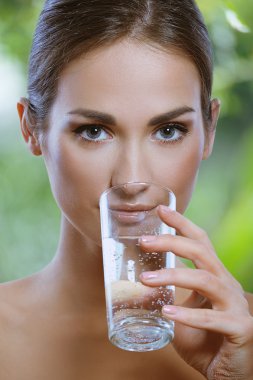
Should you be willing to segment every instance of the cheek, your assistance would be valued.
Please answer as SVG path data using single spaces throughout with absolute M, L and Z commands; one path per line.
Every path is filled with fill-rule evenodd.
M 175 181 L 175 191 L 177 198 L 177 210 L 181 213 L 183 213 L 187 207 L 190 201 L 197 177 L 198 172 L 201 161 L 201 156 L 194 153 L 190 153 L 185 156 L 183 160 L 179 161 L 175 167 L 175 169 L 177 172 L 177 177 Z
M 52 191 L 55 199 L 59 207 L 68 220 L 74 225 L 76 229 L 93 239 L 97 241 L 100 237 L 100 232 L 99 228 L 100 224 L 99 215 L 99 197 L 106 187 L 108 180 L 108 173 L 106 173 L 106 160 L 101 161 L 97 155 L 83 150 L 75 145 L 68 142 L 60 142 L 59 148 L 50 149 L 50 154 L 47 154 L 45 159 Z
M 88 202 L 93 205 L 92 198 L 96 199 L 99 195 L 100 191 L 100 182 L 103 183 L 103 179 L 105 172 L 103 165 L 104 160 L 101 161 L 97 155 L 93 153 L 88 152 L 72 143 L 62 141 L 59 145 L 58 149 L 52 149 L 50 156 L 46 163 L 48 170 L 51 184 L 56 193 L 61 197 L 67 198 L 69 196 L 74 202 L 75 200 L 83 203 Z M 101 191 L 103 191 L 103 186 Z
M 183 213 L 187 207 L 191 198 L 198 172 L 200 164 L 202 160 L 203 148 L 203 143 L 199 141 L 191 145 L 185 146 L 180 147 L 180 149 L 175 149 L 174 154 L 171 151 L 166 158 L 163 155 L 163 160 L 159 160 L 162 162 L 162 167 L 160 164 L 159 176 L 160 180 L 159 182 L 170 188 L 175 193 L 177 200 L 177 210 L 181 213 Z

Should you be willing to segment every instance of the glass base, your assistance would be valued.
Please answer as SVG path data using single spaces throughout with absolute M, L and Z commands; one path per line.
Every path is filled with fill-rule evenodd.
M 174 323 L 171 321 L 167 321 L 157 316 L 141 317 L 132 317 L 128 317 L 123 319 L 117 323 L 109 338 L 112 343 L 118 347 L 125 350 L 143 352 L 157 350 L 162 348 L 172 341 L 174 336 Z

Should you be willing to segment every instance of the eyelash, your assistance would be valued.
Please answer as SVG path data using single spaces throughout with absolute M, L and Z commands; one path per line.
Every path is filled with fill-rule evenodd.
M 171 144 L 176 143 L 182 139 L 183 137 L 189 133 L 189 130 L 183 124 L 173 123 L 169 123 L 160 126 L 152 133 L 155 134 L 163 129 L 168 128 L 173 128 L 177 131 L 179 131 L 183 134 L 174 140 L 169 140 L 165 139 L 157 140 L 159 144 Z M 81 136 L 82 133 L 86 130 L 86 131 L 93 128 L 98 128 L 98 129 L 106 132 L 109 133 L 104 126 L 97 124 L 89 124 L 85 125 L 82 125 L 77 128 L 73 131 L 82 141 L 89 144 L 89 143 L 93 143 L 98 144 L 104 143 L 105 140 L 97 140 L 87 139 Z
M 187 135 L 189 132 L 188 128 L 186 128 L 183 124 L 173 123 L 169 123 L 159 127 L 159 128 L 155 130 L 154 134 L 161 130 L 165 128 L 173 128 L 177 131 L 180 131 L 182 134 L 177 138 L 173 140 L 168 140 L 166 139 L 162 140 L 157 140 L 159 144 L 171 144 L 176 143 L 183 139 L 183 137 Z

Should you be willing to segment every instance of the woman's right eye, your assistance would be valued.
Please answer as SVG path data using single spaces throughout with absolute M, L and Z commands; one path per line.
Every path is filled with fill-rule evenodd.
M 102 127 L 98 125 L 82 125 L 75 130 L 74 133 L 84 140 L 88 142 L 102 142 L 104 141 L 112 138 L 106 130 Z

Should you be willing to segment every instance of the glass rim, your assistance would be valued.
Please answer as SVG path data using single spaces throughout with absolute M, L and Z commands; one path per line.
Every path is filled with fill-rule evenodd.
M 100 198 L 100 199 L 104 196 L 108 194 L 110 192 L 119 188 L 120 188 L 125 185 L 146 185 L 150 185 L 154 186 L 163 190 L 165 190 L 169 193 L 171 193 L 174 198 L 176 198 L 175 193 L 169 188 L 165 186 L 151 182 L 141 181 L 131 181 L 133 182 L 128 182 L 117 185 L 116 185 L 105 190 L 101 193 Z

